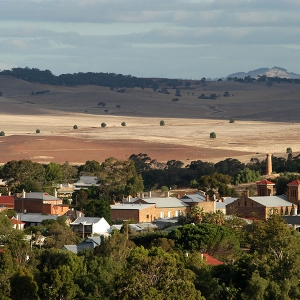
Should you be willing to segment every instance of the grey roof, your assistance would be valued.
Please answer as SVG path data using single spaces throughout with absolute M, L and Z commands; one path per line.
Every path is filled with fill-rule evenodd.
M 206 199 L 205 195 L 198 193 L 194 193 L 196 194 L 191 194 L 185 195 L 181 198 L 184 202 L 188 203 L 193 202 L 205 202 L 206 200 Z
M 164 208 L 181 207 L 185 207 L 190 206 L 181 200 L 173 197 L 161 198 L 157 198 L 147 197 L 142 199 L 143 200 L 150 204 L 151 203 L 156 204 L 156 207 L 159 208 Z
M 80 176 L 80 179 L 76 182 L 73 184 L 76 185 L 89 184 L 87 185 L 97 184 L 98 180 L 99 181 L 97 177 L 95 176 Z
M 133 204 L 120 204 L 112 205 L 110 206 L 112 210 L 120 209 L 123 210 L 141 210 L 147 208 L 148 208 L 154 205 L 155 204 L 146 204 L 140 203 L 142 204 L 137 204 L 131 203 Z
M 70 225 L 78 225 L 82 223 L 84 223 L 86 225 L 91 225 L 97 223 L 102 219 L 106 220 L 104 218 L 94 217 L 81 217 L 77 218 L 74 222 L 70 223 Z
M 221 209 L 225 209 L 227 204 L 224 202 L 220 202 L 216 201 L 215 203 L 216 207 L 216 210 Z
M 282 217 L 286 222 L 288 224 L 296 225 L 300 225 L 300 215 L 283 215 Z
M 25 198 L 28 199 L 34 199 L 51 200 L 62 200 L 60 199 L 48 194 L 49 193 L 41 192 L 29 192 L 31 193 L 26 193 Z
M 226 205 L 231 203 L 238 199 L 239 198 L 235 198 L 228 197 L 224 198 L 224 202 Z
M 76 245 L 64 245 L 63 248 L 64 249 L 71 251 L 76 254 L 80 251 L 82 251 L 86 249 L 93 249 L 101 243 L 101 236 L 92 236 L 94 237 L 89 237 L 80 243 Z
M 18 213 L 17 215 L 17 219 L 22 221 L 23 222 L 40 223 L 44 220 L 49 219 L 51 219 L 56 220 L 59 215 L 46 215 L 35 213 L 28 213 L 24 214 Z
M 258 203 L 267 207 L 271 207 L 286 206 L 291 206 L 294 204 L 290 202 L 289 202 L 287 197 L 283 195 L 279 195 L 281 196 L 256 196 L 250 197 L 248 198 Z

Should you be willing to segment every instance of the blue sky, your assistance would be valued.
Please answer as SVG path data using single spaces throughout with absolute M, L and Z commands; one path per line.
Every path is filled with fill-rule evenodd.
M 0 26 L 0 70 L 27 66 L 31 68 L 48 69 L 55 74 L 85 72 L 108 72 L 134 75 L 140 77 L 160 77 L 198 79 L 203 77 L 212 78 L 224 77 L 235 72 L 252 70 L 263 67 L 281 66 L 291 72 L 300 73 L 300 0 L 294 0 L 205 0 L 64 0 L 0 0 L 1 13 Z

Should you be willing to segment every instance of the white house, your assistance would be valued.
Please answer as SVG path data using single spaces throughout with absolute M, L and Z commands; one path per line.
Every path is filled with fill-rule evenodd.
M 111 232 L 110 226 L 106 220 L 102 217 L 103 218 L 93 217 L 78 217 L 74 222 L 70 223 L 70 227 L 75 231 L 79 233 L 84 237 L 90 236 L 95 234 L 98 235 L 107 235 Z

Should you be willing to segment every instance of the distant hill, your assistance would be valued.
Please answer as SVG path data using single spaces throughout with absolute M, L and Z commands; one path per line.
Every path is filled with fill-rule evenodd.
M 273 68 L 261 68 L 247 72 L 239 72 L 228 75 L 227 77 L 232 77 L 243 78 L 249 76 L 253 78 L 265 75 L 267 77 L 276 77 L 283 78 L 296 79 L 300 79 L 300 74 L 289 72 L 286 69 L 279 67 L 274 66 Z

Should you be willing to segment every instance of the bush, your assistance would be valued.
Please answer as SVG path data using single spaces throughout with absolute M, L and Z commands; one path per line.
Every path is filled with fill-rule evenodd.
M 105 107 L 106 105 L 106 103 L 104 102 L 99 102 L 98 105 L 99 106 Z
M 165 125 L 165 121 L 163 120 L 160 121 L 160 126 L 164 126 Z
M 215 139 L 216 137 L 216 133 L 215 132 L 211 132 L 210 134 L 210 138 Z
M 104 128 L 106 127 L 106 123 L 101 123 L 101 127 Z
M 78 129 L 78 127 L 79 126 L 75 125 L 74 124 L 73 129 Z
M 122 121 L 121 126 L 126 126 L 126 124 L 127 123 L 123 122 Z
M 36 129 L 36 133 L 40 134 L 38 133 L 40 133 L 40 129 Z
M 5 132 L 3 131 L 1 131 L 0 134 L 0 136 L 5 136 Z
M 230 118 L 229 123 L 235 123 L 235 119 L 234 118 Z

